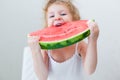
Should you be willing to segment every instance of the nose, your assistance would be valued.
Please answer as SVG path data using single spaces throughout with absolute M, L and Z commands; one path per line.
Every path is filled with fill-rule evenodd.
M 56 15 L 55 16 L 55 20 L 61 20 L 61 16 L 58 14 Z

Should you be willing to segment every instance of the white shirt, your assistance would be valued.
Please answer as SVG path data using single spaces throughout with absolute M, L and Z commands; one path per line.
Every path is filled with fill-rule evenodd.
M 82 59 L 81 58 L 78 54 L 77 49 L 78 44 L 76 44 L 75 54 L 69 59 L 61 63 L 59 63 L 53 60 L 50 54 L 50 51 L 48 51 L 49 59 L 49 71 L 48 80 L 88 80 L 87 77 L 87 76 L 84 71 L 82 63 Z

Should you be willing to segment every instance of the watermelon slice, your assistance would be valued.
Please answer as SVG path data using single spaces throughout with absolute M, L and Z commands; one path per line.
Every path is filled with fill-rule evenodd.
M 41 47 L 41 49 L 49 49 L 47 50 L 52 49 L 56 49 L 65 47 L 71 45 L 80 41 L 84 39 L 90 35 L 90 30 L 87 25 L 87 21 L 89 20 L 80 20 L 78 21 L 68 22 L 58 27 L 54 26 L 50 27 L 40 30 L 33 32 L 28 35 L 33 36 L 39 36 L 40 38 L 39 43 Z

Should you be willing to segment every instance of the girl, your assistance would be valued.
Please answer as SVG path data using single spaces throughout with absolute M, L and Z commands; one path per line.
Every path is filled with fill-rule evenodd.
M 39 42 L 39 38 L 36 36 L 34 36 L 28 37 L 28 43 L 31 50 L 33 59 L 34 67 L 36 74 L 39 80 L 84 80 L 83 77 L 86 74 L 91 74 L 95 71 L 97 63 L 97 39 L 99 34 L 99 30 L 97 24 L 94 22 L 88 22 L 88 26 L 90 27 L 91 33 L 89 37 L 88 38 L 88 43 L 83 42 L 85 41 L 80 41 L 79 43 L 66 47 L 58 49 L 51 50 L 45 51 L 47 50 L 41 50 L 41 49 L 38 43 Z M 81 19 L 80 18 L 78 11 L 75 7 L 70 1 L 60 0 L 49 0 L 46 6 L 45 7 L 45 13 L 46 25 L 49 26 L 53 26 L 51 25 L 58 26 L 59 26 L 65 23 L 66 22 L 73 21 Z

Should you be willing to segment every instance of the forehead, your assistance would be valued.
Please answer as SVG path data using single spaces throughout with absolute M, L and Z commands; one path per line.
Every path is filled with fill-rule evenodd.
M 68 7 L 62 4 L 52 4 L 48 9 L 48 13 L 49 13 L 57 11 L 65 11 L 69 12 L 69 11 Z

